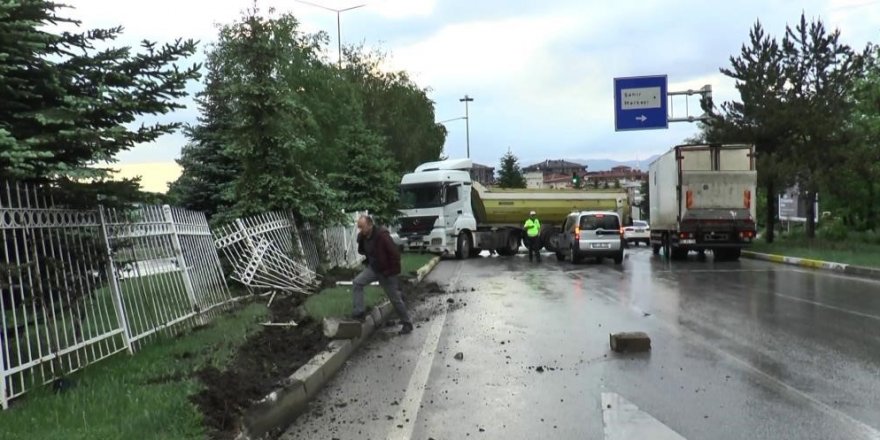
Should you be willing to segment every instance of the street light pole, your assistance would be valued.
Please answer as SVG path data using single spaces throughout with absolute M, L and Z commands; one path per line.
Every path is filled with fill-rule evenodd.
M 335 12 L 337 16 L 337 29 L 338 51 L 338 64 L 341 69 L 341 13 L 344 12 L 360 8 L 366 6 L 366 4 L 362 4 L 354 6 L 348 8 L 338 9 L 331 8 L 321 5 L 313 3 L 303 0 L 296 0 L 297 2 L 319 8 L 333 12 Z
M 465 116 L 466 126 L 466 136 L 467 154 L 467 158 L 470 158 L 469 135 L 469 114 L 468 103 L 473 101 L 474 99 L 466 94 L 460 101 L 465 103 L 466 112 Z

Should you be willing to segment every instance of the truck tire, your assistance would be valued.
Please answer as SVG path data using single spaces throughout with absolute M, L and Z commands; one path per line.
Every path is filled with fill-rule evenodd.
M 564 261 L 565 261 L 566 257 L 565 253 L 560 251 L 556 251 L 555 253 L 557 260 L 561 262 Z
M 573 264 L 577 264 L 581 262 L 582 258 L 574 248 L 575 247 L 571 247 L 569 252 L 570 262 Z
M 652 247 L 652 251 L 653 255 L 660 255 L 661 245 L 658 244 L 654 244 Z M 650 245 L 650 241 L 648 244 Z
M 498 250 L 500 255 L 511 256 L 515 255 L 518 253 L 520 245 L 520 239 L 517 233 L 510 231 L 506 234 L 505 246 Z
M 613 257 L 614 262 L 616 265 L 620 265 L 622 264 L 624 259 L 624 254 L 622 250 L 619 254 Z
M 469 232 L 463 231 L 458 236 L 456 249 L 455 254 L 456 259 L 464 259 L 470 257 L 472 246 L 472 240 Z

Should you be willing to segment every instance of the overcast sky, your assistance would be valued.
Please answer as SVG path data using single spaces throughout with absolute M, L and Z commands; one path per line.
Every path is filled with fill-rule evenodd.
M 795 23 L 802 11 L 842 30 L 843 41 L 860 49 L 869 41 L 880 41 L 880 0 L 809 0 L 800 2 L 775 0 L 703 1 L 660 0 L 620 1 L 554 0 L 312 0 L 337 9 L 367 2 L 366 7 L 342 14 L 342 43 L 362 43 L 391 51 L 393 67 L 409 71 L 421 86 L 430 88 L 439 121 L 463 116 L 465 110 L 459 100 L 465 93 L 475 98 L 470 107 L 471 156 L 477 161 L 495 166 L 508 147 L 519 156 L 523 165 L 548 158 L 608 158 L 628 161 L 659 153 L 696 132 L 695 124 L 675 123 L 668 130 L 614 132 L 612 87 L 614 77 L 667 74 L 671 91 L 712 85 L 716 102 L 736 97 L 733 84 L 718 73 L 719 66 L 727 66 L 729 56 L 738 52 L 754 22 L 759 18 L 769 32 L 781 37 L 786 23 Z M 229 23 L 252 3 L 245 0 L 72 0 L 69 14 L 83 21 L 84 27 L 125 26 L 125 44 L 143 39 L 166 41 L 179 37 L 196 38 L 204 44 L 215 39 L 217 23 Z M 331 34 L 331 48 L 327 56 L 336 59 L 336 14 L 289 0 L 259 0 L 261 7 L 293 12 L 307 31 L 325 30 Z M 170 162 L 177 158 L 185 138 L 174 134 L 120 155 L 119 160 L 130 167 L 140 163 Z M 461 120 L 447 123 L 449 133 L 444 151 L 451 157 L 465 156 L 465 122 Z M 171 115 L 170 119 L 193 123 L 198 111 L 190 100 L 188 109 Z M 683 112 L 685 101 L 675 100 L 675 112 Z M 190 88 L 194 93 L 202 87 L 194 83 Z

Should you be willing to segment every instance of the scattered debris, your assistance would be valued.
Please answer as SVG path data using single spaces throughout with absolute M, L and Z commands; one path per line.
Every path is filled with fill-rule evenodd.
M 455 302 L 456 301 L 452 298 L 449 298 L 445 301 L 450 304 L 451 304 Z
M 458 352 L 454 357 L 454 359 L 461 361 L 464 359 L 464 355 L 462 352 Z
M 345 321 L 332 318 L 325 318 L 323 321 L 323 332 L 326 337 L 332 339 L 351 339 L 360 338 L 362 331 L 362 324 L 357 321 Z
M 539 366 L 536 368 L 536 372 L 541 373 L 543 373 L 545 371 L 543 366 Z

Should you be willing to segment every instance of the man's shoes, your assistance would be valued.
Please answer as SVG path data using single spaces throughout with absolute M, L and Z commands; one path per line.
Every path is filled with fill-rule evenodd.
M 400 331 L 399 332 L 400 335 L 410 334 L 413 330 L 413 324 L 410 322 L 404 322 Z
M 351 319 L 363 322 L 365 321 L 367 315 L 366 312 L 362 312 L 358 313 L 354 313 L 351 315 Z

